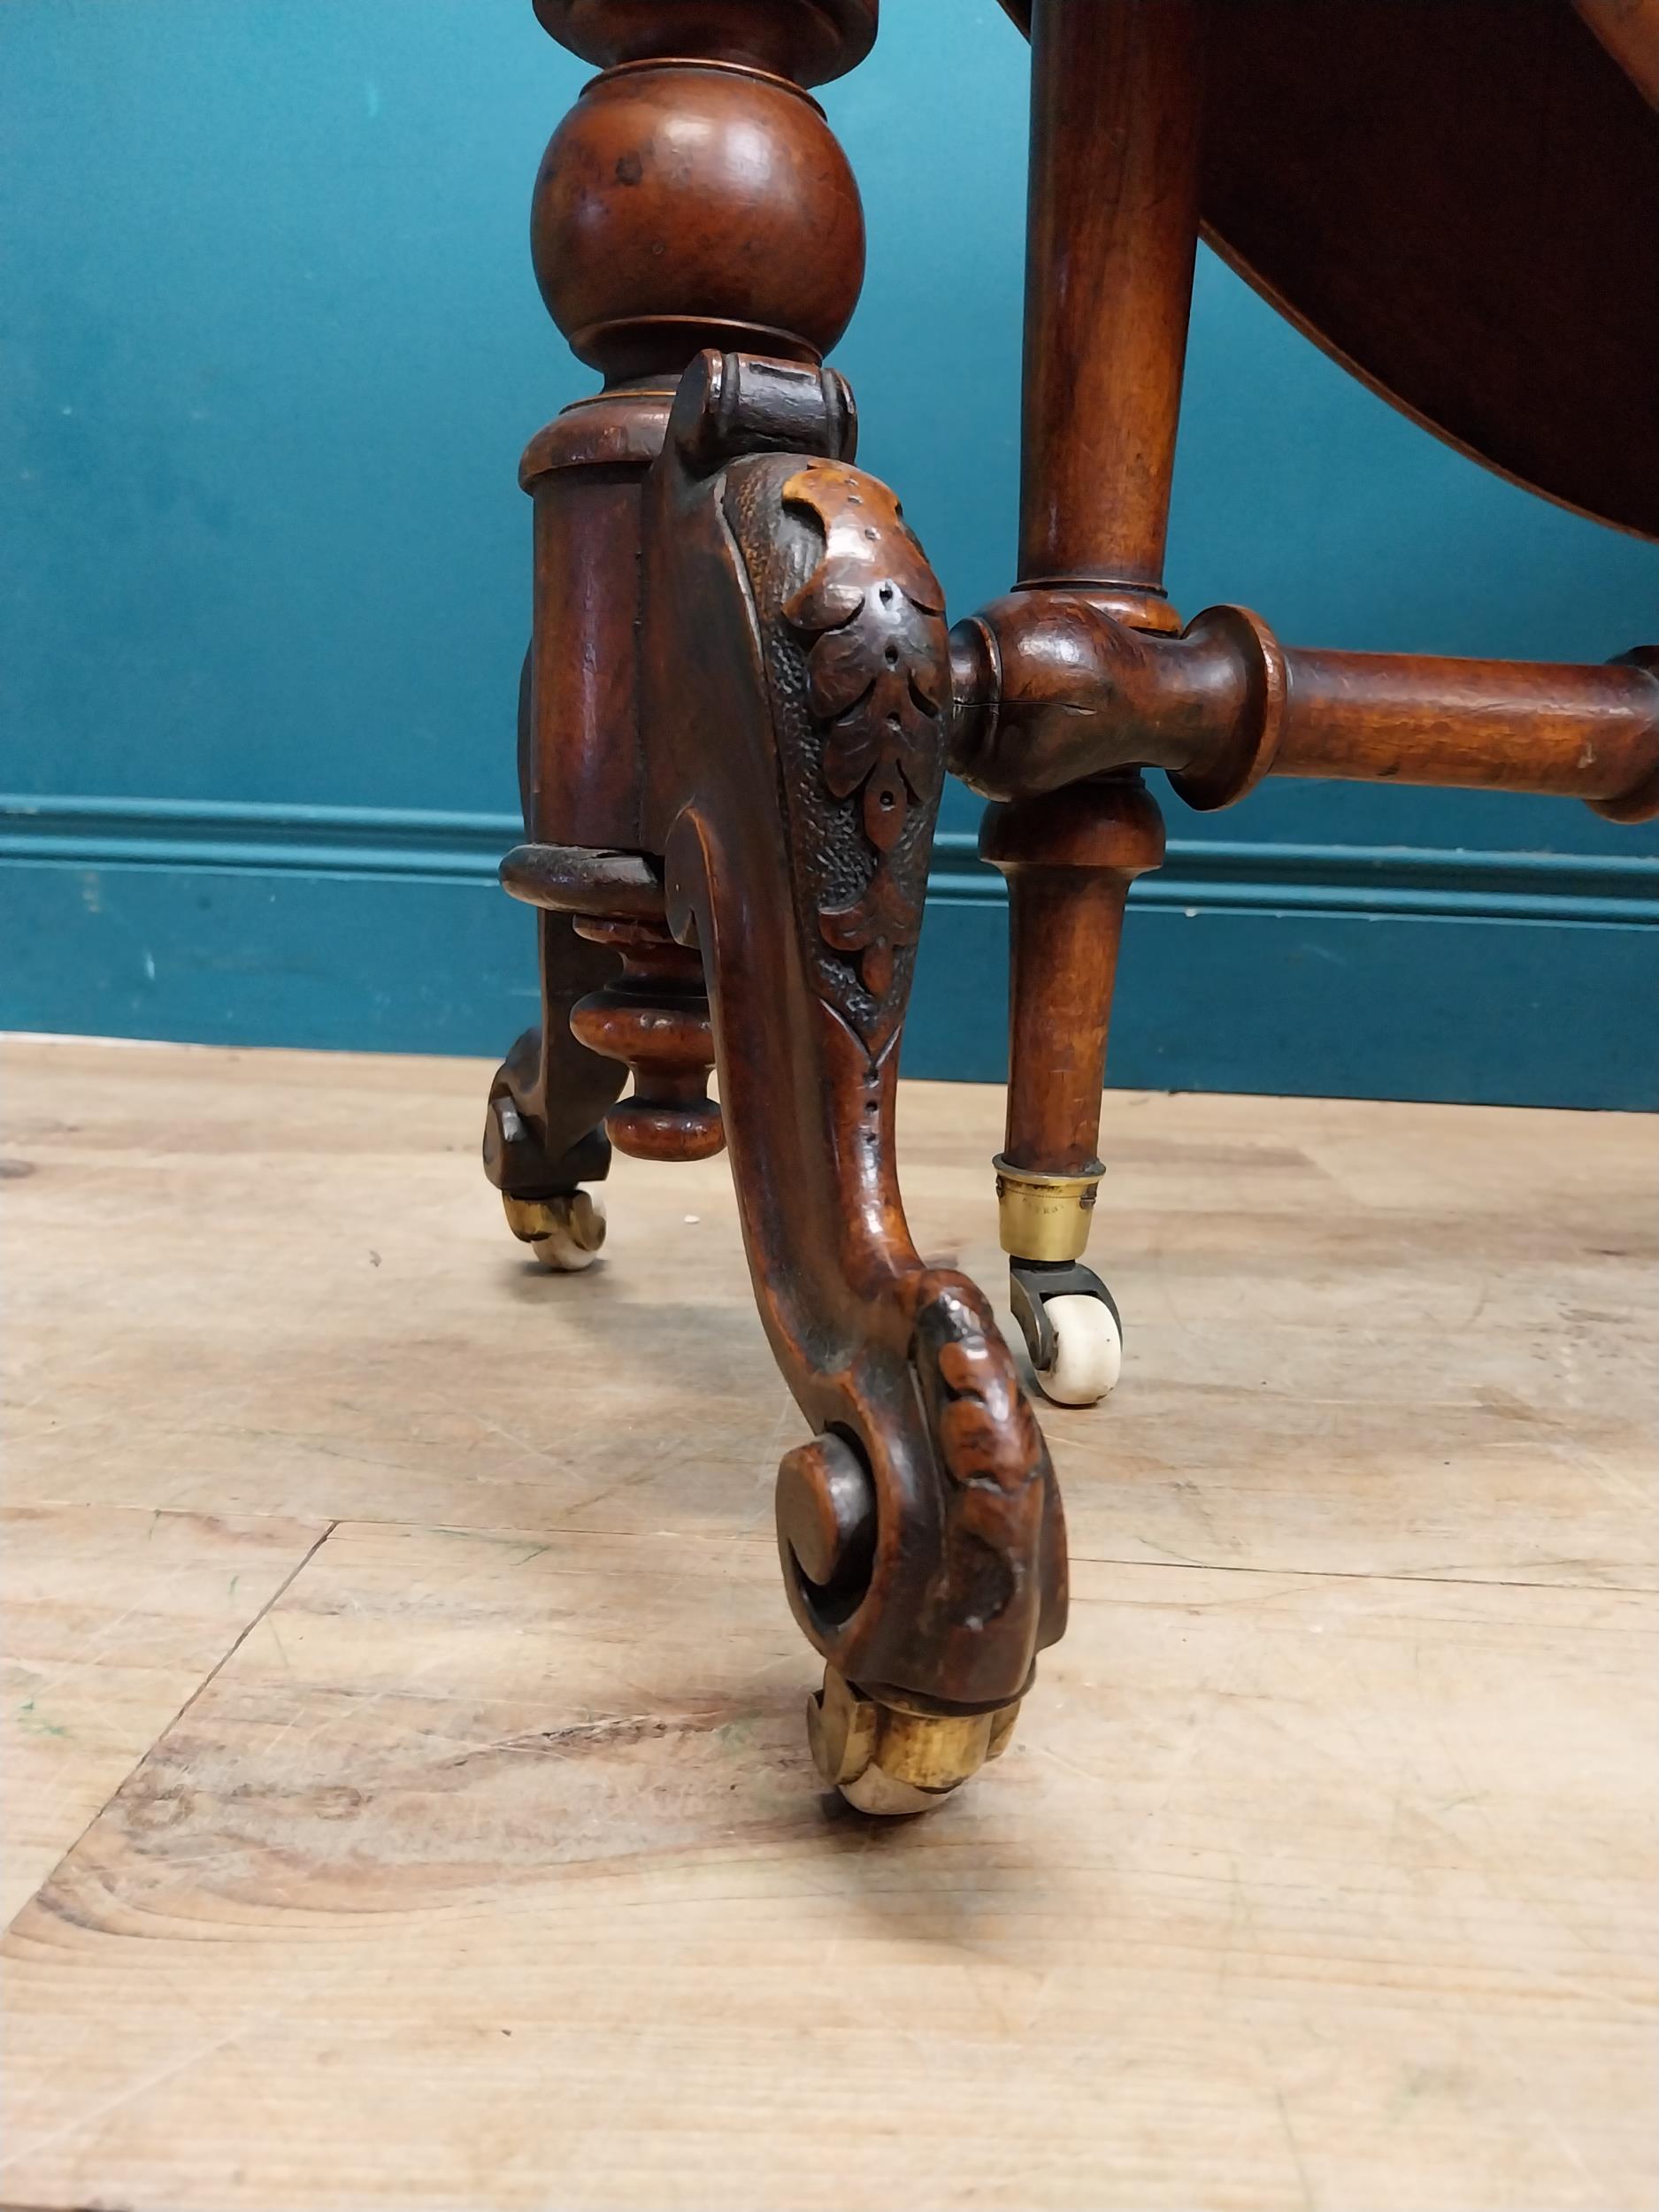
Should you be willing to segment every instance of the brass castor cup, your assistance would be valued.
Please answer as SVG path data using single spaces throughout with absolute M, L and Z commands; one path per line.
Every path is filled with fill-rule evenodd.
M 537 1261 L 551 1271 L 579 1271 L 590 1266 L 603 1246 L 606 1219 L 602 1199 L 580 1188 L 569 1194 L 544 1199 L 522 1199 L 502 1194 L 506 1220 L 515 1237 L 530 1246 Z
M 987 1762 L 1000 1755 L 1011 1738 L 1020 1701 L 978 1713 L 947 1713 L 888 1701 L 851 1685 L 832 1666 L 826 1665 L 823 1689 L 809 1697 L 806 1715 L 809 1742 L 818 1774 L 856 1808 L 867 1814 L 893 1816 L 921 1813 L 940 1805 Z
M 1043 1394 L 1055 1403 L 1080 1407 L 1096 1403 L 1113 1390 L 1121 1372 L 1123 1348 L 1122 1324 L 1115 1299 L 1098 1276 L 1082 1264 L 1102 1171 L 1097 1161 L 1083 1173 L 1055 1173 L 1016 1168 L 1001 1155 L 995 1161 L 1002 1245 L 1010 1257 L 1010 1302 Z

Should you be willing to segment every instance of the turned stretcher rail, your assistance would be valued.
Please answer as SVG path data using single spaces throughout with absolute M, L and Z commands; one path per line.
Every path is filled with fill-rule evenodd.
M 955 766 L 973 787 L 995 799 L 1033 796 L 1098 774 L 1150 765 L 1169 771 L 1181 796 L 1202 809 L 1233 803 L 1266 774 L 1495 789 L 1578 798 L 1615 820 L 1637 821 L 1659 811 L 1659 677 L 1651 651 L 1601 665 L 1510 662 L 1284 648 L 1259 619 L 1237 607 L 1207 610 L 1175 639 L 1134 631 L 1079 594 L 1025 590 L 997 602 L 953 633 L 953 666 L 958 716 Z
M 1273 769 L 1277 774 L 1499 789 L 1578 797 L 1615 818 L 1637 818 L 1659 808 L 1659 681 L 1640 666 L 1512 663 L 1295 649 L 1286 655 L 1290 686 L 1284 728 Z

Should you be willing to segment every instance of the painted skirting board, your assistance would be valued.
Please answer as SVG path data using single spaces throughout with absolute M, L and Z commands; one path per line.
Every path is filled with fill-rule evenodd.
M 1659 859 L 1201 840 L 1171 840 L 1166 868 L 1136 884 L 1114 1019 L 1111 1079 L 1115 1085 L 1633 1108 L 1659 1105 L 1659 1027 L 1653 1019 L 1659 918 Z M 519 833 L 508 815 L 46 797 L 0 799 L 0 926 L 10 951 L 0 978 L 0 1027 L 256 1045 L 495 1054 L 536 1014 L 531 918 L 496 887 L 495 864 Z M 911 1075 L 995 1080 L 1005 1071 L 1005 900 L 1001 879 L 977 864 L 971 833 L 941 834 L 903 1064 Z

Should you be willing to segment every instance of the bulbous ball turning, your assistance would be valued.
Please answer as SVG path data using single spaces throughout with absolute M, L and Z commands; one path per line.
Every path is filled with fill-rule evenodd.
M 788 81 L 743 66 L 674 61 L 628 63 L 591 83 L 552 136 L 537 178 L 532 213 L 532 255 L 545 304 L 577 356 L 613 380 L 654 374 L 675 377 L 706 345 L 816 362 L 845 330 L 862 284 L 864 229 L 857 190 L 847 160 L 815 103 Z

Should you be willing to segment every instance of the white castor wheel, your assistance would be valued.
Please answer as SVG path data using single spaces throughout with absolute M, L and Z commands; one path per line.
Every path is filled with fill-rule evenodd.
M 1075 1263 L 1057 1265 L 1015 1261 L 1010 1267 L 1011 1307 L 1025 1337 L 1040 1386 L 1049 1400 L 1063 1406 L 1083 1407 L 1097 1403 L 1111 1393 L 1122 1371 L 1123 1340 L 1120 1317 L 1109 1290 L 1090 1270 Z
M 503 1194 L 507 1219 L 514 1235 L 529 1246 L 537 1262 L 551 1272 L 572 1272 L 588 1269 L 600 1254 L 605 1238 L 605 1215 L 602 1197 L 580 1188 L 572 1194 L 546 1199 L 523 1200 Z
M 1085 1406 L 1098 1402 L 1110 1393 L 1120 1378 L 1123 1340 L 1116 1311 L 1105 1301 L 1086 1294 L 1069 1294 L 1043 1302 L 1053 1348 L 1051 1363 L 1034 1367 L 1043 1394 L 1061 1405 Z

